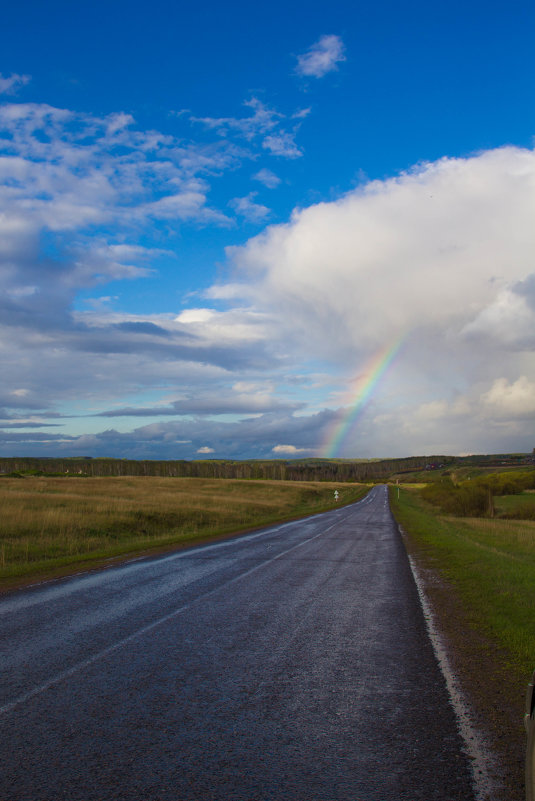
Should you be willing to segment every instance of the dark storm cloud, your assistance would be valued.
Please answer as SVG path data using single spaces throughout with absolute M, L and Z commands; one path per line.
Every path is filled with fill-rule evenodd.
M 54 423 L 32 422 L 22 422 L 9 423 L 2 423 L 2 429 L 27 428 L 34 428 L 36 429 L 44 427 L 61 427 L 62 424 Z
M 65 332 L 64 344 L 73 350 L 87 353 L 107 355 L 126 354 L 149 356 L 154 359 L 179 361 L 206 364 L 224 368 L 228 370 L 238 370 L 248 368 L 265 369 L 273 366 L 273 357 L 269 352 L 268 343 L 256 343 L 252 344 L 242 343 L 219 345 L 215 343 L 205 343 L 195 344 L 189 341 L 181 341 L 185 335 L 173 332 L 167 337 L 158 336 L 154 339 L 132 336 L 131 332 L 119 331 L 113 326 L 95 328 L 90 326 L 83 328 L 79 327 L 74 333 Z
M 304 408 L 305 404 L 301 403 L 287 403 L 279 402 L 272 398 L 258 399 L 253 396 L 246 398 L 220 398 L 216 396 L 205 398 L 176 401 L 167 406 L 159 406 L 142 408 L 128 407 L 105 411 L 96 416 L 103 417 L 118 417 L 122 416 L 139 417 L 165 416 L 174 415 L 180 416 L 195 415 L 254 414 L 270 412 L 292 412 Z
M 64 434 L 57 434 L 37 431 L 27 432 L 13 433 L 4 430 L 0 430 L 0 447 L 4 456 L 13 455 L 12 448 L 7 453 L 3 446 L 6 444 L 16 443 L 33 445 L 51 442 L 55 443 L 64 441 L 75 442 L 78 438 Z
M 135 334 L 146 334 L 163 337 L 169 337 L 171 333 L 167 330 L 150 322 L 123 322 L 112 325 L 112 327 L 117 329 L 117 330 Z
M 273 445 L 290 443 L 298 449 L 313 450 L 319 438 L 336 417 L 329 409 L 316 414 L 307 416 L 295 416 L 291 414 L 270 413 L 232 423 L 199 420 L 155 423 L 125 433 L 110 429 L 94 434 L 75 437 L 33 432 L 14 434 L 0 431 L 0 455 L 67 456 L 86 455 L 97 456 L 118 456 L 135 459 L 199 459 L 198 452 L 201 448 L 210 447 L 214 458 L 273 458 Z

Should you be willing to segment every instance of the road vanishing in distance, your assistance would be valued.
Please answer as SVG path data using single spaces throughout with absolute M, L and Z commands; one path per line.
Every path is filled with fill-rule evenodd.
M 360 503 L 228 540 L 17 591 L 0 599 L 0 801 L 408 801 L 473 801 L 472 774 L 442 676 L 433 653 L 406 553 L 388 506 L 387 487 L 376 487 Z

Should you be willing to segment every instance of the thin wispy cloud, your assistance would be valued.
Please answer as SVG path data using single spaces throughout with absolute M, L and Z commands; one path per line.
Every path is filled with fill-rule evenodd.
M 5 76 L 0 72 L 0 94 L 14 95 L 24 86 L 28 84 L 31 79 L 31 75 L 22 75 L 14 73 L 9 76 Z
M 286 158 L 293 159 L 299 158 L 303 155 L 303 151 L 297 146 L 295 141 L 296 131 L 292 132 L 287 132 L 270 135 L 265 137 L 262 143 L 262 147 L 273 155 Z
M 254 180 L 258 181 L 265 185 L 268 188 L 273 189 L 280 185 L 281 179 L 274 173 L 270 170 L 266 168 L 262 168 L 262 169 L 252 176 Z
M 192 122 L 200 123 L 206 127 L 214 130 L 223 136 L 234 131 L 249 141 L 277 127 L 284 118 L 283 114 L 274 109 L 270 108 L 257 98 L 253 98 L 244 102 L 244 106 L 252 110 L 251 115 L 239 118 L 235 117 L 210 118 L 190 116 Z
M 240 215 L 244 217 L 248 221 L 257 223 L 262 222 L 270 215 L 270 209 L 262 204 L 255 202 L 255 198 L 258 193 L 252 192 L 245 197 L 235 198 L 230 201 L 230 206 Z
M 248 116 L 240 117 L 222 117 L 218 118 L 190 116 L 191 122 L 199 124 L 212 131 L 222 138 L 226 139 L 234 137 L 245 140 L 250 146 L 257 143 L 264 149 L 276 156 L 292 159 L 300 157 L 303 152 L 294 141 L 302 121 L 308 114 L 308 110 L 297 112 L 288 116 L 275 109 L 268 106 L 257 98 L 253 98 L 243 104 L 252 111 Z
M 324 35 L 307 51 L 297 57 L 296 73 L 301 76 L 308 77 L 320 78 L 337 69 L 339 63 L 346 60 L 345 51 L 345 47 L 341 38 L 336 35 Z

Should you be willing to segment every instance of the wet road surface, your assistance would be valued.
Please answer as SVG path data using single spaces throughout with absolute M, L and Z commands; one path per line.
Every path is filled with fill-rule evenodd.
M 435 660 L 405 552 L 389 510 L 386 488 L 378 486 L 360 503 L 234 539 L 12 593 L 0 600 L 0 800 L 11 801 L 283 801 L 469 801 L 474 798 L 470 771 L 442 677 Z

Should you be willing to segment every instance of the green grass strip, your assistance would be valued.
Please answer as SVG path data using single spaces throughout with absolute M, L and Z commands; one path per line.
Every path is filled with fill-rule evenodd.
M 393 513 L 407 533 L 415 556 L 424 566 L 436 571 L 448 581 L 463 605 L 469 625 L 495 642 L 506 653 L 507 667 L 518 676 L 529 677 L 535 666 L 535 521 L 484 519 L 461 519 L 442 516 L 419 498 L 417 492 L 403 489 L 398 493 L 397 488 L 391 492 Z

